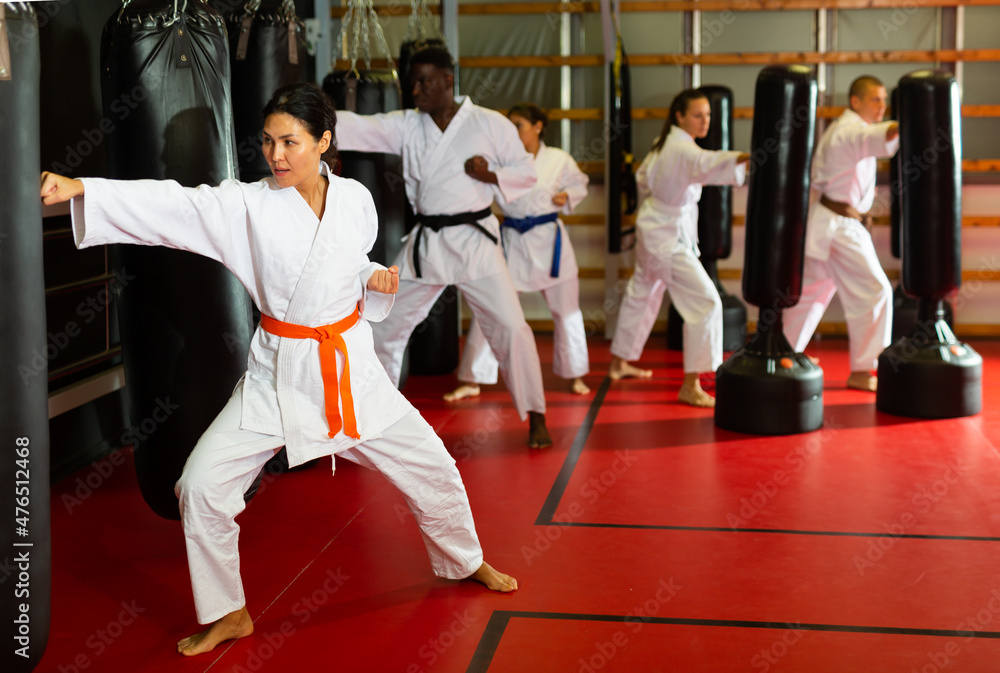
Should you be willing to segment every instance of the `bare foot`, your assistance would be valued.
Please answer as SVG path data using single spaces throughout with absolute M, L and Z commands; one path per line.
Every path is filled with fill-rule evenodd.
M 613 380 L 619 380 L 623 378 L 650 378 L 652 375 L 652 371 L 639 368 L 631 365 L 623 359 L 615 356 L 612 360 L 609 370 L 609 377 Z
M 477 571 L 467 578 L 472 579 L 480 582 L 491 590 L 506 593 L 516 591 L 518 588 L 516 579 L 500 572 L 496 570 L 484 561 Z
M 582 378 L 578 377 L 572 380 L 571 387 L 571 392 L 578 395 L 585 395 L 590 393 L 591 389 L 583 382 Z
M 224 641 L 249 636 L 254 632 L 253 623 L 245 607 L 224 616 L 209 626 L 206 630 L 181 640 L 177 644 L 177 651 L 185 656 L 192 656 L 211 651 L 215 646 Z
M 807 355 L 808 360 L 814 365 L 819 365 L 821 360 L 817 357 Z
M 857 371 L 851 373 L 847 380 L 847 386 L 848 388 L 871 392 L 877 392 L 877 377 L 866 371 Z
M 477 384 L 463 383 L 451 392 L 447 393 L 443 396 L 444 401 L 452 402 L 467 398 L 475 397 L 480 395 L 480 388 Z
M 544 414 L 537 412 L 529 411 L 529 435 L 528 446 L 531 448 L 544 448 L 552 445 L 553 443 L 546 427 Z
M 714 408 L 716 400 L 706 392 L 697 384 L 693 385 L 686 383 L 681 386 L 678 396 L 678 400 L 695 407 Z

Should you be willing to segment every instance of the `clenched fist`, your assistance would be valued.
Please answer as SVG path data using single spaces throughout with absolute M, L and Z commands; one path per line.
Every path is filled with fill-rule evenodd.
M 73 198 L 84 194 L 84 184 L 79 180 L 69 178 L 49 172 L 42 172 L 41 177 L 40 196 L 44 205 L 51 205 L 67 201 Z
M 465 172 L 471 177 L 482 182 L 493 184 L 497 184 L 497 177 L 495 173 L 490 171 L 488 161 L 482 156 L 477 155 L 468 159 L 465 163 Z
M 398 267 L 394 265 L 385 270 L 381 269 L 375 271 L 368 280 L 367 285 L 367 290 L 386 294 L 393 294 L 397 293 L 399 284 Z

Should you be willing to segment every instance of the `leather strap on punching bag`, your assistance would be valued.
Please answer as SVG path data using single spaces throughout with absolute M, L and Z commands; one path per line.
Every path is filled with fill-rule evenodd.
M 237 154 L 241 179 L 246 182 L 253 182 L 272 175 L 261 148 L 262 110 L 277 89 L 288 84 L 303 81 L 306 59 L 306 48 L 303 23 L 296 17 L 294 4 L 289 0 L 247 0 L 226 16 L 229 38 L 232 99 Z
M 0 409 L 0 500 L 4 515 L 0 530 L 0 559 L 4 564 L 0 613 L 3 648 L 0 654 L 0 670 L 13 673 L 31 672 L 41 659 L 49 637 L 51 584 L 51 554 L 49 508 L 49 451 L 47 375 L 44 359 L 47 345 L 41 207 L 39 196 L 40 153 L 39 104 L 40 62 L 37 18 L 29 3 L 0 3 L 0 145 L 5 159 L 0 163 L 0 316 Z M 30 363 L 43 358 L 40 368 Z
M 165 518 L 180 518 L 173 486 L 198 438 L 225 404 L 246 367 L 252 325 L 250 300 L 238 281 L 221 264 L 186 252 L 153 247 L 116 245 L 113 257 L 120 274 L 130 279 L 117 296 L 131 426 L 139 484 L 144 498 L 154 511 Z M 215 184 L 236 176 L 230 92 L 228 42 L 222 17 L 199 0 L 132 0 L 106 22 L 102 40 L 102 92 L 106 116 L 117 119 L 123 95 L 138 103 L 107 138 L 109 177 L 124 179 L 175 179 L 183 185 Z

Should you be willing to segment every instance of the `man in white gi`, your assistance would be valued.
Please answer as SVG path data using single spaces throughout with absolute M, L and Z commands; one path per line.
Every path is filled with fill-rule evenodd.
M 525 320 L 498 241 L 499 226 L 489 207 L 497 195 L 510 202 L 531 190 L 537 180 L 532 156 L 525 150 L 513 125 L 501 114 L 475 105 L 468 97 L 454 97 L 453 59 L 444 48 L 429 48 L 416 53 L 411 62 L 411 81 L 416 109 L 367 116 L 338 112 L 337 145 L 342 150 L 402 154 L 406 193 L 419 220 L 395 263 L 400 267 L 400 285 L 394 312 L 374 327 L 376 351 L 392 381 L 398 385 L 404 351 L 411 334 L 448 284 L 460 288 L 500 365 L 500 370 L 521 419 L 529 418 L 529 446 L 536 448 L 552 445 L 544 420 L 545 404 L 540 364 L 532 331 Z
M 887 102 L 886 89 L 877 78 L 862 75 L 852 83 L 849 94 L 850 107 L 824 132 L 815 151 L 812 166 L 812 186 L 821 196 L 811 206 L 807 226 L 803 285 L 799 303 L 784 312 L 784 332 L 796 352 L 803 352 L 833 297 L 839 289 L 847 325 L 851 373 L 847 381 L 847 387 L 875 392 L 878 378 L 871 372 L 876 368 L 878 355 L 891 343 L 892 313 L 892 289 L 879 261 L 868 228 L 871 220 L 866 214 L 875 199 L 876 157 L 891 157 L 898 148 L 898 125 L 894 122 L 882 122 Z

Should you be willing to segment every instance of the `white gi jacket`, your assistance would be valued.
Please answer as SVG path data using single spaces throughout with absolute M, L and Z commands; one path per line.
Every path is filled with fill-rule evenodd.
M 536 181 L 533 157 L 524 148 L 512 123 L 498 112 L 477 106 L 467 97 L 457 97 L 460 107 L 443 133 L 429 115 L 414 109 L 369 115 L 359 115 L 345 111 L 337 113 L 336 135 L 338 149 L 345 151 L 378 152 L 402 155 L 406 193 L 416 213 L 428 215 L 453 214 L 478 211 L 489 207 L 496 196 L 511 202 L 529 191 Z M 424 228 L 421 244 L 421 278 L 416 278 L 412 268 L 414 235 L 405 237 L 406 244 L 394 263 L 400 267 L 400 278 L 435 285 L 459 283 L 505 272 L 502 246 L 492 243 L 476 228 L 464 225 L 445 228 L 437 232 Z M 465 173 L 465 161 L 476 155 L 484 156 L 498 180 L 498 185 L 491 185 L 472 178 Z M 499 240 L 499 226 L 496 217 L 490 215 L 479 222 Z
M 280 338 L 258 327 L 252 340 L 244 382 L 241 429 L 284 437 L 290 466 L 342 451 L 381 433 L 413 408 L 393 386 L 375 354 L 370 322 L 384 319 L 392 305 L 393 295 L 365 292 L 368 279 L 381 265 L 368 261 L 367 254 L 376 239 L 377 218 L 371 194 L 359 183 L 332 175 L 324 162 L 319 170 L 330 179 L 322 222 L 294 187 L 279 189 L 270 178 L 250 184 L 227 180 L 217 187 L 184 188 L 174 181 L 84 179 L 85 195 L 72 200 L 73 234 L 78 248 L 117 243 L 163 246 L 193 252 L 223 263 L 243 284 L 262 313 L 285 322 L 312 327 L 336 323 L 359 307 L 362 319 L 342 334 L 350 358 L 350 377 L 360 441 L 339 432 L 329 439 L 317 340 Z M 337 351 L 338 381 L 343 372 L 343 355 Z
M 876 178 L 876 157 L 890 157 L 898 150 L 899 138 L 886 142 L 886 134 L 892 121 L 870 125 L 852 110 L 848 109 L 826 129 L 815 150 L 812 165 L 811 185 L 818 193 L 838 202 L 851 204 L 861 214 L 870 210 L 874 201 Z M 805 255 L 825 262 L 829 258 L 831 243 L 838 226 L 861 226 L 857 220 L 840 216 L 817 203 L 812 205 L 806 233 Z
M 694 250 L 695 256 L 701 256 L 698 247 L 698 206 L 703 184 L 718 185 L 742 185 L 746 175 L 746 163 L 736 164 L 740 152 L 705 150 L 698 146 L 691 135 L 675 125 L 670 127 L 668 137 L 659 152 L 649 152 L 639 167 L 636 177 L 639 196 L 641 203 L 637 216 L 637 234 L 646 251 L 661 259 L 670 254 L 680 242 Z
M 507 263 L 515 288 L 520 292 L 539 291 L 578 275 L 578 266 L 569 237 L 561 220 L 557 220 L 554 227 L 552 223 L 539 225 L 522 234 L 510 228 L 502 227 Z M 500 196 L 497 201 L 505 217 L 524 218 L 546 215 L 556 212 L 568 214 L 586 197 L 589 179 L 579 168 L 572 156 L 559 148 L 549 147 L 542 143 L 534 159 L 538 180 L 533 189 L 513 202 L 507 202 Z M 556 227 L 561 231 L 561 251 L 558 278 L 552 278 L 551 273 Z M 561 209 L 552 202 L 552 197 L 563 190 L 568 194 L 567 202 Z

